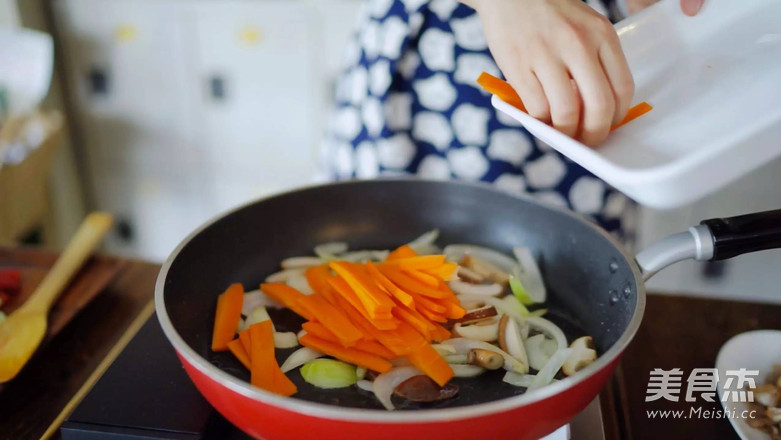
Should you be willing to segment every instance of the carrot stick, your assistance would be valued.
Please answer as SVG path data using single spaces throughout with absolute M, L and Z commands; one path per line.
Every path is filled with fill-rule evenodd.
M 417 306 L 416 310 L 420 311 L 420 307 L 437 314 L 445 314 L 449 308 L 447 306 L 443 305 L 439 302 L 431 299 L 424 296 L 415 296 Z
M 430 287 L 438 288 L 441 280 L 436 277 L 432 275 L 428 274 L 421 270 L 406 270 L 406 269 L 402 271 L 407 275 L 416 280 Z
M 424 307 L 420 306 L 417 310 L 420 314 L 427 318 L 428 320 L 436 322 L 441 323 L 447 322 L 447 318 L 444 316 L 436 313 L 429 310 Z
M 512 105 L 522 111 L 527 111 L 520 98 L 510 84 L 483 71 L 477 79 L 478 84 L 486 91 L 497 96 L 508 104 Z M 629 109 L 625 117 L 617 124 L 611 127 L 611 131 L 616 129 L 647 113 L 654 108 L 646 102 L 642 102 Z
M 411 308 L 414 307 L 414 301 L 413 297 L 399 288 L 390 280 L 378 270 L 376 266 L 371 262 L 367 262 L 367 269 L 370 275 L 376 281 L 382 286 L 394 297 L 404 305 Z
M 317 293 L 323 295 L 324 298 L 333 304 L 333 295 L 334 293 L 327 281 L 332 275 L 330 270 L 327 265 L 322 265 L 318 266 L 309 267 L 305 272 L 306 279 L 311 288 Z
M 451 336 L 451 332 L 437 323 L 431 323 L 435 328 L 431 333 L 431 339 L 435 341 L 443 341 L 449 339 Z
M 234 338 L 241 316 L 244 290 L 242 284 L 236 283 L 229 286 L 227 290 L 218 297 L 211 347 L 213 351 L 223 351 L 228 350 L 228 343 Z
M 437 298 L 443 298 L 449 295 L 448 293 L 438 289 L 430 287 L 411 277 L 399 269 L 387 266 L 378 267 L 378 269 L 398 287 L 411 294 L 415 294 Z
M 247 369 L 251 369 L 251 364 L 249 356 L 244 347 L 242 343 L 239 339 L 235 339 L 227 343 L 228 348 L 231 352 Z
M 376 355 L 352 348 L 346 348 L 341 346 L 336 343 L 328 341 L 307 333 L 298 340 L 302 345 L 324 353 L 340 360 L 370 369 L 382 373 L 389 371 L 393 366 L 386 360 Z
M 247 329 L 239 333 L 239 339 L 242 344 L 243 347 L 248 355 L 251 353 L 251 338 L 250 334 L 249 329 Z
M 409 246 L 405 244 L 399 247 L 390 253 L 386 259 L 386 261 L 392 261 L 397 259 L 414 257 L 419 255 Z
M 402 269 L 407 270 L 432 269 L 441 266 L 445 261 L 445 255 L 426 255 L 424 256 L 420 256 L 404 258 L 400 258 L 380 263 L 382 265 L 398 266 Z
M 363 315 L 343 297 L 337 296 L 336 300 L 339 304 L 340 308 L 348 315 L 352 323 L 364 331 L 364 336 L 366 340 L 376 340 L 376 333 L 380 331 L 372 325 L 364 315 Z
M 299 305 L 297 301 L 306 296 L 302 294 L 302 293 L 291 287 L 283 283 L 264 283 L 259 287 L 263 293 L 271 297 L 307 320 L 311 320 L 312 316 L 308 312 L 308 311 Z
M 273 365 L 275 361 L 275 357 L 273 337 L 273 330 L 271 321 L 267 320 L 251 325 L 249 329 L 251 341 L 251 384 L 268 391 L 274 392 L 275 375 L 273 369 Z
M 445 281 L 449 281 L 453 279 L 454 274 L 458 267 L 458 265 L 454 263 L 450 262 L 446 262 L 440 266 L 436 268 L 428 269 L 421 270 L 426 273 L 434 276 L 441 280 Z
M 386 359 L 392 359 L 396 357 L 394 353 L 379 343 L 375 341 L 360 340 L 355 343 L 352 348 L 376 355 Z M 319 338 L 332 342 L 339 343 L 339 341 L 333 333 L 323 325 L 320 323 L 311 321 L 303 323 L 302 327 L 307 333 Z
M 357 296 L 344 279 L 337 277 L 333 277 L 327 280 L 337 293 L 335 296 L 339 296 L 344 299 L 350 304 L 369 322 L 371 323 L 374 319 L 370 316 Z M 380 314 L 376 315 L 384 319 L 393 318 L 389 311 L 387 314 Z
M 341 344 L 346 347 L 351 346 L 363 337 L 363 333 L 351 323 L 345 314 L 322 297 L 314 295 L 300 297 L 296 302 L 303 308 L 314 318 L 321 322 L 323 326 L 333 333 Z
M 292 396 L 297 392 L 297 388 L 290 378 L 288 378 L 278 365 L 278 364 L 275 360 L 275 369 L 274 369 L 276 393 L 285 396 Z
M 433 325 L 426 318 L 422 316 L 416 311 L 399 306 L 393 309 L 393 313 L 401 320 L 411 325 L 419 332 L 431 340 L 431 332 L 433 329 Z
M 412 364 L 441 386 L 444 386 L 454 375 L 453 370 L 443 358 L 429 344 L 425 344 L 406 357 Z
M 363 266 L 347 262 L 333 261 L 328 264 L 338 275 L 342 277 L 353 290 L 360 300 L 370 317 L 377 318 L 379 314 L 389 314 L 394 304 L 387 294 L 381 290 L 371 279 Z

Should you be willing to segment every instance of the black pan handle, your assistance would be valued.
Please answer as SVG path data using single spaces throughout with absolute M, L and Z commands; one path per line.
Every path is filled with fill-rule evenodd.
M 688 259 L 703 261 L 723 260 L 742 254 L 781 247 L 781 210 L 768 211 L 727 218 L 719 218 L 702 221 L 700 225 L 692 227 L 687 231 L 669 236 L 651 245 L 636 255 L 635 259 L 646 280 L 668 265 Z
M 747 253 L 770 249 L 781 248 L 781 209 L 726 218 L 718 218 L 705 220 L 700 223 L 707 226 L 713 237 L 713 256 L 710 261 L 723 260 Z

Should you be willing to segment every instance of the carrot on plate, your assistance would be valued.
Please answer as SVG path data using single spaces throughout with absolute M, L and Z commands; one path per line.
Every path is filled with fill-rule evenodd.
M 249 356 L 242 343 L 239 339 L 234 339 L 227 344 L 228 348 L 231 352 L 247 369 L 251 369 L 251 364 Z
M 228 287 L 226 291 L 218 297 L 212 338 L 211 349 L 214 351 L 223 351 L 228 350 L 228 344 L 235 336 L 241 316 L 241 311 L 243 303 L 244 289 L 240 283 L 234 283 Z
M 302 345 L 318 351 L 343 361 L 382 373 L 389 371 L 392 367 L 389 361 L 379 356 L 352 348 L 345 348 L 336 343 L 328 341 L 307 333 L 298 340 Z

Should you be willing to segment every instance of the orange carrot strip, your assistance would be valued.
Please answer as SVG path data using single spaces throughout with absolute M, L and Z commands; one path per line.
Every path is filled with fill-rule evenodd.
M 431 339 L 431 332 L 433 328 L 428 320 L 415 311 L 402 307 L 397 307 L 393 309 L 393 314 L 401 320 L 411 325 L 420 333 L 424 335 L 427 339 Z
M 347 316 L 321 296 L 316 295 L 302 296 L 297 301 L 299 305 L 305 309 L 312 317 L 316 319 L 331 332 L 336 336 L 338 340 L 343 346 L 348 347 L 352 345 L 363 337 L 363 333 L 350 322 Z
M 253 352 L 252 351 L 252 342 L 250 339 L 249 329 L 247 329 L 242 332 L 239 332 L 239 341 L 241 341 L 241 346 L 244 347 L 244 351 L 246 351 L 248 355 Z
M 624 118 L 617 124 L 610 128 L 614 130 L 649 112 L 654 108 L 646 102 L 642 102 L 630 108 Z
M 412 364 L 441 386 L 444 386 L 454 375 L 453 370 L 443 358 L 429 344 L 425 344 L 406 357 Z
M 451 303 L 447 303 L 446 305 L 448 309 L 445 313 L 445 317 L 452 319 L 460 319 L 466 314 L 466 310 L 459 305 Z
M 274 392 L 275 388 L 275 380 L 274 367 L 275 358 L 272 322 L 268 320 L 251 325 L 249 329 L 251 341 L 251 384 L 268 391 Z
M 450 262 L 446 262 L 440 266 L 436 268 L 428 269 L 423 269 L 423 272 L 434 276 L 441 280 L 445 281 L 449 281 L 453 278 L 454 274 L 458 267 L 458 265 L 454 263 Z
M 251 364 L 249 356 L 247 352 L 246 352 L 242 343 L 239 339 L 235 339 L 227 343 L 228 348 L 231 352 L 247 369 L 251 369 Z
M 406 269 L 402 271 L 407 275 L 428 286 L 434 288 L 438 288 L 441 280 L 434 276 L 426 273 L 420 270 L 406 270 Z
M 377 318 L 379 314 L 389 314 L 394 304 L 385 292 L 382 291 L 370 277 L 365 269 L 362 265 L 339 261 L 334 261 L 328 264 L 338 275 L 342 277 L 357 295 L 370 317 Z
M 311 320 L 312 317 L 307 310 L 299 305 L 297 301 L 306 296 L 297 290 L 283 283 L 264 283 L 259 287 L 263 293 L 271 297 L 307 320 Z
M 513 88 L 508 83 L 483 71 L 477 79 L 478 84 L 486 91 L 497 96 L 504 101 L 522 111 L 527 112 L 519 96 Z M 646 102 L 642 102 L 629 109 L 626 116 L 617 124 L 611 127 L 611 131 L 616 129 L 647 113 L 654 108 Z
M 420 314 L 427 318 L 428 320 L 441 323 L 447 322 L 447 318 L 442 315 L 438 314 L 427 309 L 425 307 L 419 306 L 417 310 Z
M 415 310 L 420 310 L 421 307 L 429 311 L 433 312 L 437 314 L 445 314 L 448 310 L 447 306 L 443 305 L 439 302 L 431 299 L 424 296 L 415 296 L 417 306 Z
M 331 303 L 334 304 L 333 297 L 334 293 L 330 285 L 327 281 L 332 275 L 330 270 L 327 265 L 322 265 L 318 266 L 309 267 L 305 272 L 306 279 L 311 288 L 317 293 L 323 295 L 324 298 Z
M 379 330 L 372 325 L 364 315 L 363 315 L 343 297 L 337 295 L 336 299 L 339 306 L 348 316 L 351 322 L 364 331 L 364 338 L 367 340 L 376 340 L 376 334 Z
M 437 341 L 443 341 L 449 339 L 451 336 L 451 332 L 437 323 L 431 323 L 435 328 L 431 333 L 431 339 Z
M 292 396 L 297 392 L 297 388 L 290 378 L 288 378 L 275 361 L 275 367 L 274 371 L 275 379 L 275 385 L 276 393 L 285 396 Z
M 302 345 L 308 347 L 343 361 L 382 373 L 389 371 L 392 367 L 389 361 L 376 355 L 351 348 L 346 348 L 341 346 L 336 343 L 328 341 L 307 333 L 298 340 Z
M 234 338 L 241 316 L 244 290 L 242 284 L 236 283 L 229 286 L 227 290 L 218 297 L 212 338 L 211 349 L 214 351 L 223 351 L 228 350 L 228 343 Z
M 372 354 L 376 355 L 382 358 L 389 360 L 393 359 L 397 357 L 397 355 L 383 345 L 376 341 L 368 341 L 362 340 L 357 342 L 353 348 Z
M 395 284 L 406 292 L 415 295 L 415 294 L 437 298 L 442 298 L 448 295 L 446 292 L 430 287 L 411 277 L 402 271 L 396 268 L 386 266 L 378 267 L 379 270 Z
M 374 354 L 386 359 L 392 359 L 396 357 L 394 353 L 379 343 L 375 341 L 360 340 L 353 345 L 352 348 Z M 334 334 L 323 325 L 319 323 L 310 321 L 303 324 L 302 327 L 307 333 L 328 341 L 339 343 L 339 341 Z
M 398 321 L 392 317 L 388 319 L 374 319 L 369 322 L 376 328 L 380 330 L 391 330 L 396 329 L 398 325 Z
M 414 301 L 413 297 L 399 288 L 390 280 L 378 270 L 376 266 L 371 262 L 367 262 L 367 269 L 370 275 L 394 297 L 403 304 L 408 307 L 414 307 Z
M 445 255 L 427 255 L 423 256 L 420 256 L 396 259 L 380 263 L 382 265 L 386 265 L 397 266 L 405 270 L 433 269 L 442 265 L 445 261 Z
M 399 247 L 390 253 L 386 259 L 386 261 L 391 261 L 403 258 L 407 258 L 419 256 L 410 246 L 405 244 Z

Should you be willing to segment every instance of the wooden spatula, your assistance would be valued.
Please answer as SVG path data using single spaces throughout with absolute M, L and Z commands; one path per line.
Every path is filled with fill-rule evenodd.
M 0 383 L 10 380 L 19 372 L 38 346 L 46 333 L 48 311 L 55 300 L 109 230 L 113 222 L 113 217 L 106 213 L 91 213 L 86 218 L 73 238 L 50 271 L 27 301 L 0 324 Z

